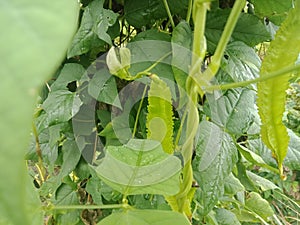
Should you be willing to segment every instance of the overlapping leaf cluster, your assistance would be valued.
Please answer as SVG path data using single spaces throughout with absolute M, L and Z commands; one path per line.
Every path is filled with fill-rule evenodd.
M 285 103 L 285 91 L 291 76 L 267 77 L 286 66 L 293 66 L 299 54 L 299 9 L 299 1 L 274 1 L 252 0 L 247 2 L 231 35 L 215 79 L 207 82 L 213 88 L 205 93 L 204 97 L 189 107 L 191 101 L 187 81 L 193 62 L 193 49 L 195 24 L 190 15 L 193 1 L 159 0 L 120 1 L 82 0 L 77 31 L 66 52 L 66 59 L 41 89 L 34 117 L 31 142 L 26 157 L 29 172 L 41 199 L 32 201 L 33 208 L 26 207 L 24 193 L 12 187 L 19 187 L 23 180 L 2 182 L 0 186 L 0 224 L 21 224 L 38 224 L 43 218 L 49 224 L 77 225 L 90 224 L 176 224 L 180 225 L 197 224 L 263 224 L 293 221 L 292 217 L 283 218 L 284 213 L 296 215 L 300 207 L 294 202 L 289 202 L 281 189 L 280 175 L 293 182 L 293 171 L 300 171 L 299 136 L 284 127 L 282 120 Z M 57 52 L 65 53 L 67 43 L 59 42 L 69 35 L 61 31 L 73 23 L 69 21 L 52 34 L 48 29 L 54 25 L 44 24 L 44 35 L 29 34 L 30 39 L 25 35 L 19 43 L 11 43 L 21 49 L 20 43 L 40 43 L 36 38 L 46 37 L 44 52 L 34 51 L 31 59 L 25 47 L 25 61 L 18 70 L 7 63 L 3 64 L 4 75 L 12 72 L 20 82 L 10 90 L 5 85 L 11 81 L 5 75 L 3 90 L 13 97 L 18 91 L 18 96 L 22 97 L 20 90 L 27 93 L 29 86 L 24 84 L 22 74 L 23 66 L 30 82 L 30 74 L 49 74 Z M 232 9 L 231 1 L 220 0 L 209 2 L 210 9 L 207 13 L 204 33 L 207 46 L 200 70 L 205 71 L 212 59 Z M 24 121 L 20 113 L 8 114 L 6 109 L 4 117 L 6 130 L 1 128 L 5 153 L 2 158 L 1 179 L 5 179 L 7 170 L 11 178 L 24 173 L 24 168 L 16 164 L 10 165 L 10 157 L 21 163 L 16 141 L 14 147 L 11 141 L 15 131 L 22 130 L 21 125 Z M 27 14 L 22 11 L 30 32 L 48 20 L 32 13 Z M 194 125 L 197 129 L 196 136 L 190 138 L 188 119 L 195 107 L 198 120 Z M 15 105 L 25 109 L 28 115 L 27 101 L 13 98 L 12 112 L 16 112 Z M 61 13 L 60 23 L 65 19 L 64 6 L 52 1 L 50 5 Z M 188 157 L 182 151 L 191 140 L 193 151 Z M 25 214 L 33 209 L 37 209 L 39 221 L 28 222 L 35 214 Z M 240 87 L 218 90 L 221 86 L 241 82 Z M 286 211 L 278 207 L 279 201 L 296 210 Z M 243 81 L 266 79 L 265 81 L 244 86 Z M 37 63 L 35 70 L 29 69 L 27 58 Z M 298 105 L 293 93 L 289 107 Z M 8 49 L 3 47 L 3 59 L 10 55 Z M 48 51 L 46 46 L 51 46 L 57 39 L 57 45 Z M 3 12 L 12 10 L 6 2 Z M 13 213 L 15 205 L 19 205 L 19 213 Z M 43 215 L 37 205 L 45 205 Z M 24 62 L 15 55 L 14 63 Z M 297 131 L 300 125 L 296 123 L 291 128 Z M 24 131 L 19 142 L 25 143 Z M 12 116 L 22 123 L 13 123 Z M 52 63 L 46 72 L 47 62 Z M 10 35 L 23 36 L 17 32 Z M 287 119 L 292 113 L 287 110 Z

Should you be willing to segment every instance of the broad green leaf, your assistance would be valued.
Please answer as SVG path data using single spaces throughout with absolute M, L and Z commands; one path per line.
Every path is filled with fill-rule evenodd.
M 150 89 L 148 93 L 148 110 L 146 127 L 147 129 L 147 139 L 155 140 L 161 143 L 163 150 L 167 153 L 171 154 L 174 152 L 173 135 L 173 118 L 172 99 L 170 89 L 164 81 L 160 79 L 155 75 L 152 75 L 152 80 L 150 85 Z
M 60 72 L 60 73 L 58 77 L 55 82 L 51 85 L 51 91 L 64 90 L 68 90 L 68 89 L 67 85 L 71 82 L 74 81 L 78 81 L 81 79 L 85 72 L 85 70 L 83 66 L 79 64 L 73 63 L 68 63 L 67 65 L 66 63 Z
M 66 90 L 56 90 L 58 91 L 50 92 L 48 96 L 48 97 L 44 102 L 42 106 L 42 108 L 46 111 L 48 119 L 49 125 L 65 122 L 71 119 L 79 110 L 82 103 L 80 99 L 76 94 L 77 93 L 70 92 Z
M 140 28 L 146 25 L 150 25 L 156 22 L 156 20 L 168 17 L 163 1 L 159 0 L 154 0 L 150 1 L 144 0 L 133 0 L 131 1 L 125 1 L 124 4 L 125 17 L 129 24 L 135 27 Z M 186 15 L 186 11 L 188 6 L 188 0 L 179 1 L 173 0 L 167 0 L 168 4 L 170 8 L 171 14 L 180 13 L 184 16 Z
M 238 145 L 238 149 L 240 152 L 247 160 L 255 165 L 268 169 L 273 172 L 277 172 L 278 174 L 278 170 L 267 164 L 266 163 L 261 156 L 256 154 L 252 151 L 241 145 Z
M 159 31 L 160 30 L 155 29 L 151 29 L 139 33 L 135 36 L 133 40 L 134 42 L 138 41 L 153 40 L 158 40 L 168 42 L 170 42 L 171 36 L 167 34 Z M 155 49 L 158 50 L 159 48 Z
M 275 184 L 268 180 L 249 171 L 247 171 L 247 173 L 248 177 L 252 180 L 255 185 L 256 185 L 263 191 L 278 189 L 279 189 L 279 187 L 275 185 Z
M 37 216 L 34 209 L 38 208 L 40 203 L 37 201 L 32 201 L 25 191 L 28 180 L 23 159 L 28 142 L 33 108 L 36 90 L 37 85 L 42 83 L 56 68 L 63 57 L 74 32 L 76 27 L 78 12 L 78 2 L 74 0 L 58 1 L 59 0 L 47 1 L 19 0 L 3 0 L 0 4 L 0 25 L 2 32 L 0 38 L 0 56 L 1 60 L 0 64 L 1 70 L 0 74 L 1 80 L 0 86 L 1 111 L 0 109 L 2 121 L 0 129 L 1 141 L 0 147 L 1 151 L 0 166 L 0 179 L 6 182 L 0 182 L 0 221 L 6 221 L 5 224 L 13 224 L 34 225 L 43 223 L 40 216 Z M 31 184 L 28 192 L 35 193 Z
M 288 133 L 290 137 L 290 140 L 288 148 L 288 152 L 286 157 L 284 161 L 285 165 L 289 167 L 292 170 L 300 170 L 300 137 L 296 135 L 293 131 L 288 129 Z
M 148 35 L 142 36 L 143 32 L 136 36 L 133 42 L 130 42 L 126 47 L 130 49 L 132 57 L 131 58 L 131 66 L 129 70 L 130 74 L 134 76 L 138 73 L 147 69 L 157 63 L 149 72 L 155 74 L 161 78 L 167 83 L 171 90 L 172 97 L 176 96 L 174 77 L 171 64 L 172 54 L 172 47 L 170 42 L 171 40 L 170 36 L 166 34 L 157 33 L 157 31 L 154 32 L 158 35 Z M 173 100 L 176 101 L 176 99 Z
M 106 138 L 106 144 L 107 146 L 112 145 L 123 145 L 120 143 L 127 143 L 132 137 L 132 131 L 135 121 L 135 120 L 134 116 L 130 113 L 132 109 L 132 100 L 129 96 L 125 96 L 127 97 L 126 101 L 124 105 L 122 105 L 123 110 L 121 111 L 116 115 L 113 114 L 111 117 L 112 118 L 111 123 L 110 121 L 98 135 L 102 136 Z
M 231 173 L 230 173 L 228 177 L 225 179 L 224 183 L 224 187 L 225 193 L 230 195 L 234 195 L 238 192 L 246 190 L 245 189 L 244 187 L 238 179 Z
M 240 135 L 245 133 L 253 122 L 255 109 L 254 110 L 255 98 L 255 92 L 251 90 L 244 88 L 240 88 L 236 89 L 231 89 L 227 91 L 221 96 L 215 92 L 215 93 L 206 95 L 207 97 L 209 108 L 207 114 L 211 117 L 212 121 L 218 125 L 223 127 L 231 133 Z
M 240 17 L 233 32 L 232 37 L 234 41 L 241 41 L 248 45 L 252 47 L 258 44 L 271 38 L 269 33 L 266 29 L 265 25 L 255 16 L 250 14 L 241 13 Z M 208 50 L 209 52 L 213 53 L 224 29 L 225 25 L 230 13 L 230 10 L 226 9 L 224 10 L 216 10 L 208 13 L 207 15 L 205 35 L 207 40 Z
M 274 212 L 268 202 L 260 196 L 261 195 L 255 192 L 250 192 L 249 195 L 246 200 L 245 205 L 246 207 L 258 215 L 265 220 L 268 221 L 270 216 L 271 217 L 274 213 Z
M 228 210 L 220 208 L 222 209 L 216 209 L 216 218 L 218 222 L 219 225 L 239 225 L 241 224 L 237 218 L 235 214 Z
M 175 212 L 170 211 L 150 210 L 125 210 L 127 211 L 120 212 L 116 212 L 107 217 L 98 223 L 97 225 L 164 225 L 168 224 L 179 225 L 190 225 L 190 223 L 186 217 L 182 214 Z
M 88 181 L 86 187 L 86 191 L 92 196 L 93 200 L 94 203 L 99 205 L 103 205 L 102 196 L 101 194 L 102 188 L 103 185 L 101 184 L 102 182 L 98 177 L 93 175 Z
M 118 92 L 116 82 L 114 77 L 110 75 L 108 71 L 104 69 L 100 69 L 95 73 L 93 77 L 90 81 L 88 87 L 88 91 L 91 96 L 101 102 L 103 102 L 121 108 L 121 104 L 118 96 Z
M 104 9 L 103 6 L 104 0 L 95 0 L 88 5 L 84 10 L 84 11 L 80 26 L 68 51 L 68 58 L 86 53 L 90 51 L 94 48 L 98 48 L 103 49 L 106 43 L 110 45 L 112 44 L 111 38 L 107 32 L 109 27 L 112 27 L 115 23 L 117 19 L 118 14 L 117 14 L 110 10 Z
M 242 184 L 248 192 L 249 191 L 258 191 L 258 189 L 255 185 L 254 183 L 249 177 L 247 173 L 246 167 L 245 167 L 244 163 L 240 160 L 237 164 L 237 177 Z
M 172 49 L 171 48 L 170 37 L 165 34 L 156 38 L 160 38 L 158 39 L 155 38 L 155 35 L 147 37 L 152 39 L 146 39 L 143 37 L 142 39 L 136 38 L 135 41 L 127 45 L 127 48 L 129 48 L 132 56 L 131 61 L 132 64 L 129 70 L 133 76 L 139 72 L 143 71 L 151 66 L 156 62 L 161 59 L 161 63 L 159 63 L 150 71 L 153 73 L 170 80 L 174 80 L 173 77 L 173 72 L 171 66 L 171 53 Z M 167 36 L 168 40 L 160 39 Z M 161 58 L 166 57 L 163 59 Z
M 300 138 L 292 131 L 288 129 L 288 133 L 290 137 L 290 138 L 287 155 L 285 159 L 284 160 L 284 164 L 292 170 L 299 170 L 300 168 L 300 152 L 299 148 Z M 276 166 L 276 163 L 270 152 L 270 149 L 267 148 L 260 139 L 256 139 L 254 140 L 249 140 L 249 149 L 262 157 L 265 162 L 270 165 L 275 166 Z
M 164 152 L 159 142 L 153 140 L 131 139 L 126 145 L 120 146 L 108 146 L 106 149 L 106 154 L 100 165 L 95 168 L 98 175 L 103 181 L 118 191 L 127 195 L 134 194 L 143 194 L 150 193 L 154 194 L 173 195 L 179 191 L 179 178 L 181 167 L 181 161 L 176 157 L 168 154 Z
M 233 209 L 232 211 L 236 216 L 240 222 L 247 222 L 251 224 L 256 223 L 262 222 L 252 213 L 252 212 L 246 209 Z
M 65 143 L 64 141 L 61 151 L 63 155 L 62 158 L 62 165 L 60 166 L 60 170 L 58 174 L 55 176 L 50 177 L 45 183 L 41 186 L 40 193 L 43 196 L 54 193 L 61 184 L 64 177 L 68 176 L 76 167 L 79 161 L 81 156 L 81 152 L 79 150 L 77 146 L 77 143 L 73 140 L 67 140 Z
M 54 204 L 57 205 L 78 205 L 79 201 L 78 194 L 74 188 L 66 184 L 62 184 L 58 189 L 56 193 L 55 198 Z M 57 217 L 56 219 L 58 224 L 71 225 L 77 224 L 79 222 L 80 218 L 80 213 L 79 209 L 74 211 L 70 211 L 62 212 L 60 215 L 59 211 L 55 216 Z
M 283 22 L 287 15 L 289 10 L 291 9 L 293 5 L 293 1 L 291 0 L 284 0 L 286 1 L 278 0 L 251 0 L 248 2 L 251 2 L 254 6 L 255 15 L 259 16 L 262 19 L 266 18 L 271 21 L 277 25 L 280 25 L 281 22 Z
M 237 151 L 232 139 L 231 136 L 226 133 L 221 129 L 217 126 L 210 122 L 206 121 L 202 121 L 199 126 L 199 138 L 196 147 L 196 156 L 193 162 L 194 177 L 200 185 L 201 201 L 201 205 L 203 206 L 203 210 L 201 213 L 205 215 L 212 209 L 217 202 L 219 197 L 224 193 L 224 184 L 231 171 L 233 167 L 237 161 Z
M 223 58 L 223 62 L 220 68 L 233 79 L 232 80 L 236 82 L 248 80 L 257 78 L 259 75 L 259 69 L 261 65 L 261 61 L 254 49 L 248 46 L 242 42 L 236 41 L 229 44 L 226 49 L 226 57 Z M 224 76 L 223 79 L 224 81 Z
M 283 162 L 288 150 L 289 137 L 287 131 L 287 130 L 282 121 L 283 114 L 285 110 L 286 92 L 291 74 L 285 74 L 285 75 L 267 80 L 263 82 L 258 83 L 257 104 L 262 125 L 261 126 L 261 134 L 263 142 L 270 148 L 277 161 L 281 176 L 284 177 L 283 172 Z M 260 77 L 265 77 L 267 74 L 278 70 L 278 69 L 294 65 L 300 53 L 300 44 L 299 46 L 300 38 L 300 1 L 298 0 L 295 3 L 295 7 L 289 13 L 286 19 L 277 32 L 275 38 L 271 43 L 267 53 L 263 60 L 260 72 Z
M 69 205 L 78 204 L 79 202 L 79 200 L 77 196 L 76 190 L 72 187 L 66 184 L 62 184 L 56 192 L 55 195 L 55 200 L 54 204 L 57 205 Z

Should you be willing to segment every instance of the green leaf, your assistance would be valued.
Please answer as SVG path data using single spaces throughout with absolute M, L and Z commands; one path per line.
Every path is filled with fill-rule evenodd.
M 164 34 L 156 36 L 154 35 L 140 39 L 141 38 L 136 38 L 134 42 L 129 43 L 126 47 L 130 49 L 132 57 L 131 60 L 130 74 L 134 75 L 139 72 L 143 71 L 151 66 L 156 62 L 163 57 L 169 52 L 171 56 L 171 51 L 172 51 L 171 47 L 170 38 L 168 35 Z M 156 74 L 160 77 L 163 77 L 169 80 L 174 80 L 173 76 L 173 72 L 171 66 L 171 57 L 166 57 L 151 70 L 152 73 Z M 165 40 L 166 36 L 168 38 Z M 152 47 L 155 46 L 155 48 Z
M 155 74 L 161 78 L 167 83 L 171 90 L 172 96 L 176 96 L 174 77 L 171 64 L 171 59 L 172 47 L 170 43 L 171 39 L 169 35 L 161 33 L 155 31 L 154 33 L 146 34 L 142 38 L 141 36 L 144 32 L 137 35 L 133 42 L 130 42 L 126 47 L 130 49 L 131 55 L 131 66 L 129 70 L 130 74 L 135 75 L 138 73 L 147 69 L 154 64 L 157 63 L 149 72 Z M 176 101 L 176 99 L 173 100 Z
M 216 212 L 216 218 L 218 222 L 219 225 L 240 225 L 240 223 L 237 218 L 235 214 L 228 210 L 224 209 L 217 209 Z
M 181 161 L 176 157 L 168 154 L 164 152 L 159 142 L 153 140 L 131 139 L 126 145 L 120 146 L 108 146 L 106 149 L 106 154 L 101 164 L 95 168 L 98 175 L 103 181 L 118 191 L 126 195 L 135 194 L 144 194 L 148 193 L 152 194 L 175 195 L 179 190 L 179 176 L 181 168 Z
M 283 177 L 283 162 L 288 150 L 289 137 L 287 131 L 287 130 L 282 121 L 283 114 L 285 110 L 286 92 L 291 74 L 285 74 L 285 75 L 267 80 L 263 82 L 258 83 L 257 104 L 262 125 L 261 126 L 261 134 L 263 142 L 271 149 L 277 161 L 281 176 Z M 300 13 L 300 0 L 295 1 L 295 7 L 289 13 L 286 19 L 277 32 L 275 38 L 271 43 L 266 56 L 265 56 L 261 67 L 260 76 L 264 78 L 267 74 L 278 70 L 278 69 L 294 65 L 299 55 L 300 49 L 300 37 L 299 33 L 300 29 L 300 17 L 298 16 Z
M 135 36 L 133 40 L 134 42 L 138 41 L 153 40 L 158 40 L 163 41 L 170 42 L 171 36 L 166 33 L 158 31 L 160 30 L 154 29 L 150 29 L 139 33 Z M 159 48 L 155 49 L 158 50 Z
M 223 62 L 220 68 L 233 79 L 232 80 L 236 82 L 248 80 L 257 78 L 259 75 L 259 70 L 261 65 L 261 61 L 254 49 L 239 41 L 235 41 L 227 45 L 225 54 L 227 56 L 223 58 Z
M 82 65 L 74 63 L 66 63 L 60 72 L 59 76 L 58 77 L 55 82 L 51 85 L 51 91 L 64 90 L 68 90 L 68 89 L 67 85 L 71 82 L 74 81 L 78 81 L 81 79 L 85 72 L 86 71 Z
M 1 81 L 0 85 L 1 113 L 1 126 L 0 131 L 1 139 L 0 150 L 1 148 L 0 169 L 0 205 L 1 217 L 0 221 L 6 221 L 5 224 L 13 224 L 34 225 L 43 223 L 42 218 L 35 215 L 35 211 L 40 205 L 39 201 L 32 201 L 25 191 L 26 185 L 29 179 L 26 174 L 24 159 L 25 150 L 28 145 L 32 113 L 37 85 L 42 83 L 56 68 L 64 56 L 67 47 L 76 28 L 76 23 L 78 15 L 78 2 L 73 0 L 60 1 L 56 0 L 51 1 L 17 0 L 2 0 L 0 10 L 0 25 L 2 32 L 0 38 L 0 56 L 1 60 L 0 65 L 1 69 L 0 73 Z M 33 198 L 38 198 L 32 186 L 28 185 L 29 192 L 36 196 Z
M 62 184 L 56 192 L 54 204 L 57 205 L 77 205 L 79 204 L 79 200 L 78 196 L 77 191 L 73 189 L 74 188 L 66 184 Z M 58 217 L 56 219 L 58 224 L 71 225 L 77 224 L 79 221 L 80 215 L 80 211 L 78 210 L 74 210 L 76 211 L 70 211 L 64 212 L 61 214 L 58 213 L 54 216 Z
M 88 91 L 91 96 L 101 102 L 102 102 L 121 108 L 121 104 L 118 96 L 118 92 L 116 82 L 114 77 L 110 75 L 108 71 L 105 69 L 100 69 L 95 73 L 93 77 L 90 81 L 88 85 Z
M 228 177 L 225 179 L 224 184 L 225 193 L 230 195 L 234 195 L 238 192 L 246 190 L 245 189 L 243 185 L 241 183 L 231 172 Z
M 255 224 L 260 222 L 260 221 L 251 211 L 244 209 L 233 209 L 232 211 L 236 216 L 240 222 L 249 222 L 251 224 L 255 223 Z
M 124 4 L 125 17 L 129 24 L 135 27 L 140 28 L 146 25 L 150 25 L 156 22 L 157 19 L 167 18 L 167 13 L 163 1 L 159 0 L 154 0 L 150 1 L 144 0 L 135 0 L 130 1 L 125 1 Z M 179 1 L 173 0 L 167 0 L 168 4 L 170 8 L 171 14 L 175 14 L 179 13 L 185 16 L 188 5 L 188 0 Z
M 248 45 L 252 47 L 258 44 L 271 38 L 269 33 L 266 29 L 265 25 L 260 21 L 260 19 L 253 15 L 244 13 L 241 13 L 231 38 L 235 41 L 241 41 Z M 208 48 L 208 52 L 213 53 L 224 29 L 225 25 L 230 13 L 230 10 L 226 9 L 224 10 L 216 10 L 208 13 L 207 15 L 205 35 L 207 40 Z
M 48 97 L 44 102 L 42 106 L 42 108 L 46 111 L 48 118 L 49 125 L 65 122 L 71 119 L 79 110 L 82 103 L 79 97 L 74 93 L 64 90 L 56 90 L 58 91 L 50 92 L 48 96 Z
M 238 171 L 237 177 L 242 184 L 245 188 L 246 190 L 251 191 L 258 191 L 258 189 L 253 182 L 249 177 L 247 173 L 246 167 L 245 167 L 244 163 L 240 160 L 237 164 L 237 173 Z
M 288 148 L 288 152 L 284 162 L 286 166 L 287 166 L 292 170 L 300 170 L 300 137 L 296 135 L 293 131 L 288 129 L 288 133 L 290 137 L 290 140 Z
M 116 212 L 102 220 L 96 225 L 163 225 L 167 224 L 180 225 L 190 225 L 190 223 L 186 217 L 182 214 L 175 212 L 170 211 L 150 210 L 125 210 L 127 211 L 120 212 Z
M 200 185 L 201 192 L 201 205 L 203 206 L 203 210 L 201 213 L 205 215 L 212 209 L 217 202 L 219 197 L 224 193 L 224 184 L 226 179 L 229 175 L 233 167 L 237 161 L 237 151 L 232 139 L 230 136 L 217 126 L 210 122 L 206 121 L 202 121 L 199 126 L 199 138 L 196 147 L 196 156 L 193 162 L 194 177 Z
M 278 173 L 278 170 L 267 164 L 265 162 L 261 156 L 256 154 L 252 151 L 241 145 L 238 145 L 238 149 L 240 152 L 247 160 L 255 165 L 268 169 L 273 172 Z
M 288 133 L 290 137 L 290 138 L 287 155 L 285 159 L 284 160 L 284 164 L 292 170 L 299 170 L 300 168 L 300 153 L 299 149 L 300 138 L 292 131 L 288 129 Z M 267 147 L 262 141 L 261 139 L 257 139 L 253 140 L 249 140 L 249 149 L 262 157 L 265 162 L 270 165 L 275 166 L 276 166 L 276 162 L 272 156 L 269 149 Z
M 146 127 L 147 129 L 147 138 L 153 140 L 160 142 L 165 152 L 171 154 L 174 152 L 173 135 L 173 119 L 172 100 L 171 93 L 169 88 L 165 82 L 157 77 L 156 75 L 152 75 L 152 80 L 150 85 L 150 89 L 148 93 L 148 110 Z
M 107 32 L 109 27 L 113 26 L 117 20 L 118 14 L 110 10 L 104 9 L 103 6 L 104 0 L 95 0 L 90 3 L 84 10 L 84 11 L 80 26 L 78 30 L 68 51 L 68 58 L 86 53 L 90 51 L 94 48 L 104 48 L 105 44 L 106 43 L 110 45 L 112 44 L 111 38 Z
M 215 93 L 213 94 L 206 94 L 209 106 L 209 112 L 206 113 L 211 117 L 212 121 L 218 125 L 223 127 L 231 133 L 234 134 L 242 134 L 246 133 L 250 126 L 253 122 L 255 110 L 254 108 L 255 100 L 255 92 L 251 90 L 244 88 L 239 88 L 235 89 L 231 89 L 227 91 L 221 96 Z
M 274 213 L 274 212 L 268 202 L 260 196 L 261 195 L 255 192 L 251 192 L 246 200 L 245 205 L 246 207 L 258 215 L 265 220 L 268 221 L 270 216 L 271 217 Z
M 93 200 L 93 202 L 99 205 L 103 205 L 102 197 L 101 193 L 102 191 L 102 187 L 103 185 L 101 184 L 102 182 L 98 177 L 93 175 L 88 181 L 86 187 L 86 191 L 92 196 Z
M 46 195 L 54 193 L 57 189 L 62 183 L 63 178 L 69 175 L 76 167 L 79 161 L 81 156 L 81 152 L 79 150 L 77 146 L 77 143 L 73 140 L 67 140 L 63 145 L 61 150 L 63 155 L 62 158 L 63 158 L 63 162 L 60 169 L 59 173 L 55 176 L 50 177 L 41 187 L 40 192 L 42 196 L 46 196 Z
M 249 171 L 246 172 L 248 176 L 253 182 L 256 186 L 257 186 L 263 191 L 278 189 L 279 189 L 279 187 L 275 185 L 275 184 L 268 180 Z
M 287 0 L 283 1 L 279 0 L 251 0 L 248 2 L 250 2 L 254 5 L 255 15 L 259 16 L 262 19 L 266 18 L 271 21 L 277 25 L 280 25 L 281 22 L 283 22 L 287 15 L 289 10 L 291 9 L 293 5 L 293 1 L 291 0 Z

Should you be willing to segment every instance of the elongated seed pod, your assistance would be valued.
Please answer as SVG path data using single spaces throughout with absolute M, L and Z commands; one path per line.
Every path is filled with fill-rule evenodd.
M 173 141 L 173 113 L 172 106 L 171 93 L 170 89 L 165 82 L 155 75 L 151 75 L 152 80 L 151 82 L 150 89 L 148 93 L 148 110 L 146 127 L 147 129 L 147 137 L 150 139 L 160 141 L 165 152 L 170 154 L 174 152 Z
M 286 90 L 288 87 L 288 82 L 291 74 L 285 74 L 282 76 L 262 82 L 258 84 L 258 96 L 257 103 L 262 124 L 261 127 L 261 136 L 263 141 L 272 152 L 277 161 L 282 178 L 283 178 L 283 161 L 287 153 L 289 138 L 286 128 L 282 122 L 282 118 L 285 108 Z M 295 8 L 291 9 L 287 17 L 280 27 L 276 34 L 275 38 L 271 43 L 266 56 L 263 61 L 261 68 L 260 75 L 262 77 L 270 73 L 286 67 L 294 65 L 297 58 L 300 52 L 300 0 L 295 0 Z

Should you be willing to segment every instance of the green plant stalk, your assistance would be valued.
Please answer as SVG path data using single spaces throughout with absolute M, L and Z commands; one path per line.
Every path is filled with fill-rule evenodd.
M 147 89 L 147 84 L 144 89 L 140 103 L 138 109 L 135 122 L 132 135 L 132 138 L 134 138 L 137 130 L 137 127 L 139 118 L 143 103 L 146 93 Z
M 201 77 L 197 77 L 197 81 L 200 85 L 201 86 L 205 86 L 216 74 L 219 69 L 222 57 L 223 57 L 226 47 L 229 41 L 238 19 L 241 12 L 246 3 L 246 0 L 236 0 L 234 4 L 233 8 L 226 23 L 225 27 L 219 42 L 218 43 L 215 53 L 212 58 L 211 62 L 206 70 Z
M 38 163 L 36 164 L 40 177 L 42 184 L 45 180 L 46 174 L 46 169 L 43 163 L 43 158 L 40 146 L 38 134 L 36 127 L 33 121 L 32 125 L 32 129 L 34 137 L 35 137 L 36 151 L 38 158 Z
M 168 15 L 170 21 L 173 29 L 174 27 L 175 29 L 175 24 L 171 14 L 170 8 L 169 8 L 167 0 L 163 0 L 164 5 Z
M 151 75 L 151 72 L 149 72 L 159 64 L 159 63 L 170 55 L 171 55 L 172 52 L 168 52 L 168 53 L 164 55 L 153 64 L 143 71 L 137 73 L 136 76 L 135 76 L 131 79 L 134 80 L 140 78 L 144 75 L 149 75 L 147 76 Z
M 245 0 L 237 0 L 231 13 L 228 20 L 214 56 L 212 62 L 207 70 L 203 74 L 201 71 L 201 66 L 205 57 L 206 51 L 206 42 L 204 34 L 205 29 L 206 13 L 210 6 L 210 1 L 196 0 L 193 7 L 193 17 L 195 26 L 194 33 L 193 55 L 191 69 L 186 85 L 187 92 L 190 98 L 187 108 L 188 114 L 186 132 L 187 138 L 182 148 L 182 153 L 185 164 L 183 171 L 183 180 L 181 184 L 180 191 L 176 196 L 177 208 L 179 212 L 183 212 L 189 218 L 191 218 L 190 201 L 191 196 L 189 194 L 192 190 L 193 172 L 191 168 L 191 159 L 193 152 L 194 138 L 196 134 L 199 122 L 199 117 L 197 108 L 198 98 L 198 94 L 203 95 L 201 87 L 204 79 L 208 81 L 213 77 L 214 77 L 219 68 L 226 46 L 229 40 L 239 16 L 240 12 L 245 4 Z
M 194 29 L 193 48 L 192 65 L 190 74 L 194 75 L 196 73 L 200 71 L 201 71 L 201 65 L 204 59 L 206 52 L 206 44 L 205 37 L 204 35 L 205 31 L 206 13 L 210 6 L 210 2 L 204 2 L 200 0 L 196 0 L 194 3 L 193 12 L 193 18 L 195 26 Z
M 189 0 L 188 8 L 186 18 L 186 22 L 189 23 L 190 22 L 191 14 L 192 14 L 193 0 Z
M 289 73 L 294 73 L 292 72 L 300 71 L 300 64 L 299 64 L 292 66 L 283 68 L 283 69 L 261 76 L 261 77 L 250 80 L 239 82 L 232 83 L 220 85 L 202 86 L 201 88 L 206 91 L 209 92 L 216 90 L 225 90 L 233 88 L 242 87 L 252 84 L 261 82 L 277 77 L 285 75 Z
M 191 70 L 186 84 L 186 88 L 190 99 L 189 100 L 186 111 L 188 116 L 186 120 L 186 138 L 185 142 L 182 147 L 181 151 L 185 164 L 182 170 L 182 180 L 180 184 L 180 189 L 179 193 L 174 196 L 166 197 L 166 199 L 170 205 L 173 210 L 178 212 L 183 213 L 190 219 L 192 218 L 191 206 L 191 199 L 193 198 L 194 192 L 192 188 L 193 176 L 193 172 L 191 162 L 193 152 L 194 138 L 196 134 L 199 122 L 199 117 L 197 108 L 198 98 L 198 88 L 192 78 L 197 75 L 199 71 L 201 74 L 201 65 L 204 59 L 206 50 L 206 44 L 204 36 L 206 13 L 209 8 L 210 4 L 209 2 L 205 2 L 201 0 L 194 1 L 193 10 L 193 17 L 195 26 L 194 35 L 193 54 Z M 181 122 L 184 123 L 185 119 Z
M 109 205 L 110 204 L 106 205 L 59 205 L 53 206 L 55 205 L 48 206 L 43 208 L 44 211 L 64 210 L 84 209 L 111 209 L 122 208 L 126 208 L 131 207 L 127 204 L 113 204 Z

